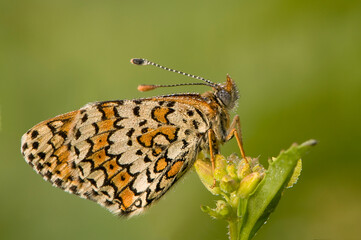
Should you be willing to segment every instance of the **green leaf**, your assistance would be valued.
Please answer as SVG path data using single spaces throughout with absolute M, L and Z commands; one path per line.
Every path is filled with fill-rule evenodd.
M 253 194 L 249 198 L 247 204 L 247 209 L 245 213 L 243 224 L 240 231 L 240 240 L 248 240 L 252 238 L 258 230 L 266 221 L 277 205 L 281 197 L 283 191 L 289 182 L 291 177 L 293 174 L 298 161 L 305 152 L 312 146 L 316 144 L 316 140 L 310 140 L 300 145 L 293 145 L 287 150 L 281 153 L 270 165 L 263 180 L 262 180 Z

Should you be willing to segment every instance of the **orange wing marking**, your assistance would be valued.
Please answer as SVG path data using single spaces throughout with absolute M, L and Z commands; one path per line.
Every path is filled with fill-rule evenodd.
M 57 156 L 57 160 L 62 163 L 65 162 L 69 161 L 70 159 L 69 160 L 70 151 L 68 151 L 68 146 L 64 145 L 63 145 L 55 151 L 54 154 L 55 155 Z
M 165 158 L 161 158 L 156 162 L 155 169 L 158 173 L 159 172 L 163 171 L 166 167 L 168 165 Z
M 118 189 L 120 192 L 126 186 L 127 186 L 130 181 L 134 179 L 133 178 L 124 168 L 124 170 L 120 172 L 114 177 L 113 177 L 112 181 Z
M 97 167 L 109 159 L 109 158 L 106 153 L 104 148 L 103 150 L 102 148 L 102 150 L 96 152 L 91 155 L 90 158 L 93 162 L 95 168 Z
M 102 109 L 104 113 L 104 117 L 107 119 L 115 118 L 114 117 L 114 112 L 113 107 L 107 107 Z
M 135 197 L 133 190 L 132 192 L 128 186 L 127 188 L 120 192 L 119 197 L 120 198 L 122 202 L 122 207 L 121 205 L 122 210 L 126 210 L 127 208 L 131 206 L 134 201 L 134 197 Z
M 177 162 L 173 164 L 167 173 L 167 177 L 170 178 L 174 177 L 180 170 L 184 163 L 183 161 L 177 161 Z
M 173 126 L 164 126 L 146 133 L 138 137 L 137 136 L 138 143 L 146 147 L 151 147 L 153 144 L 153 139 L 159 134 L 160 134 L 164 135 L 167 139 L 168 141 L 172 142 L 175 140 L 176 140 L 177 133 L 179 129 Z
M 108 177 L 108 178 L 112 178 L 119 170 L 119 167 L 116 162 L 117 159 L 115 158 L 112 159 L 104 163 L 103 165 L 106 170 Z
M 169 114 L 175 111 L 174 110 L 169 108 L 163 107 L 155 107 L 152 111 L 152 118 L 156 121 L 167 124 L 168 123 L 169 123 L 168 119 L 166 118 L 168 114 Z
M 109 120 L 105 120 L 97 123 L 97 125 L 99 129 L 98 133 L 106 132 L 113 129 L 115 127 L 113 126 L 114 122 L 118 119 L 107 119 Z
M 93 152 L 95 152 L 103 148 L 108 145 L 107 139 L 109 134 L 109 132 L 101 134 L 100 134 L 93 137 L 91 139 L 94 145 L 93 146 Z

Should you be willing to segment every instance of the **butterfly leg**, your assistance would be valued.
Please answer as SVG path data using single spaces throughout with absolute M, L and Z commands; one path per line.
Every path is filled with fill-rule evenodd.
M 238 115 L 236 115 L 233 119 L 231 124 L 229 128 L 229 131 L 226 137 L 225 141 L 229 141 L 234 135 L 235 137 L 238 145 L 241 152 L 242 158 L 245 159 L 246 162 L 247 160 L 243 146 L 242 136 L 241 129 L 240 120 Z
M 209 149 L 211 162 L 212 170 L 213 175 L 215 171 L 215 159 L 213 149 L 213 143 L 212 145 L 213 141 L 214 133 L 212 129 L 209 129 L 208 131 L 208 135 Z M 213 186 L 212 184 L 211 188 L 214 188 L 216 184 L 216 180 L 214 176 L 213 178 Z

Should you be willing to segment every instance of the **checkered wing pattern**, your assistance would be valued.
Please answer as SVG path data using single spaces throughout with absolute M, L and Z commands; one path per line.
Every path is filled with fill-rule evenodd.
M 94 201 L 118 215 L 131 215 L 138 214 L 153 202 L 161 197 L 192 165 L 209 128 L 209 123 L 200 110 L 190 104 L 178 101 L 146 99 L 102 102 L 87 105 L 79 110 L 64 114 L 40 123 L 28 131 L 22 138 L 22 153 L 30 166 L 47 181 L 66 191 Z

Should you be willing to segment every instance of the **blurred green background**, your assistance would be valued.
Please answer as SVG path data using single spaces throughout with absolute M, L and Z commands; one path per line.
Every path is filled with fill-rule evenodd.
M 277 209 L 255 239 L 359 239 L 361 232 L 361 149 L 361 1 L 302 1 L 280 0 L 238 1 L 234 0 L 218 1 L 114 1 L 84 1 L 0 0 L 0 191 L 0 239 L 226 239 L 226 224 L 211 219 L 199 210 L 201 204 L 213 205 L 215 199 L 202 185 L 194 171 L 190 172 L 161 200 L 143 215 L 127 220 L 118 218 L 94 203 L 63 192 L 44 181 L 26 164 L 20 153 L 20 137 L 31 127 L 41 121 L 62 113 L 77 109 L 89 102 L 107 100 L 128 99 L 179 92 L 205 92 L 207 87 L 189 87 L 173 89 L 161 89 L 146 93 L 136 92 L 137 84 L 169 84 L 195 81 L 184 77 L 150 67 L 139 67 L 129 64 L 131 57 L 143 57 L 158 63 L 220 82 L 224 82 L 227 72 L 237 82 L 241 96 L 236 113 L 240 115 L 243 130 L 246 153 L 251 156 L 259 156 L 263 162 L 291 144 L 313 138 L 320 142 L 304 159 L 303 173 L 297 185 L 286 192 Z M 238 151 L 235 140 L 222 147 L 222 153 L 226 155 Z

